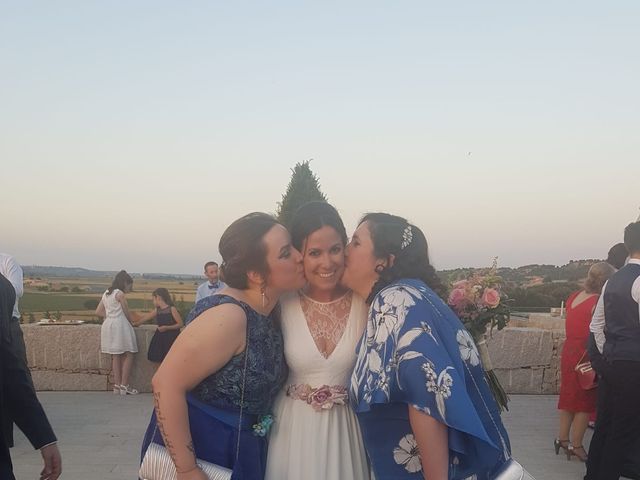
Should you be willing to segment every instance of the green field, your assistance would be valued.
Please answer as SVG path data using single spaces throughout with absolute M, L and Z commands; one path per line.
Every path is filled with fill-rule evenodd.
M 24 313 L 32 312 L 57 311 L 80 311 L 87 310 L 84 304 L 88 300 L 92 299 L 99 301 L 100 295 L 79 295 L 59 293 L 58 292 L 44 293 L 26 292 L 19 302 L 20 310 Z M 128 298 L 128 304 L 133 309 L 152 309 L 151 299 L 147 300 L 132 298 Z
M 25 322 L 32 315 L 35 320 L 39 320 L 44 317 L 47 311 L 53 316 L 59 311 L 65 319 L 96 319 L 95 308 L 87 308 L 86 301 L 93 301 L 94 305 L 100 300 L 102 293 L 109 285 L 109 279 L 99 278 L 37 278 L 38 285 L 34 287 L 25 282 L 25 293 L 18 303 Z M 166 280 L 156 280 L 135 278 L 134 283 L 134 291 L 126 295 L 129 307 L 133 310 L 146 311 L 153 309 L 152 296 L 152 291 L 160 287 L 167 288 L 174 297 L 181 312 L 188 311 L 192 306 L 195 296 L 195 282 L 189 282 Z M 80 289 L 81 293 L 70 291 L 75 288 Z M 44 285 L 47 291 L 42 291 Z

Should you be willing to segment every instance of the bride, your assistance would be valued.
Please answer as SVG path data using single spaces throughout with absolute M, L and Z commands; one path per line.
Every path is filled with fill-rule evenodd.
M 274 406 L 275 421 L 271 430 L 266 475 L 266 480 L 313 480 L 342 479 L 369 480 L 369 469 L 358 423 L 347 399 L 347 389 L 356 358 L 355 350 L 363 332 L 367 311 L 363 299 L 339 285 L 344 269 L 344 250 L 347 239 L 344 225 L 336 209 L 326 202 L 311 202 L 299 208 L 291 224 L 292 243 L 302 253 L 306 285 L 303 289 L 281 300 L 285 356 L 290 370 L 289 377 Z

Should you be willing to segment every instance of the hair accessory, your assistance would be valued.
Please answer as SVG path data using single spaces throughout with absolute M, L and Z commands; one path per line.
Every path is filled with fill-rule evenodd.
M 404 229 L 402 237 L 401 250 L 403 250 L 409 246 L 412 242 L 413 238 L 413 234 L 411 225 L 406 225 L 408 226 Z

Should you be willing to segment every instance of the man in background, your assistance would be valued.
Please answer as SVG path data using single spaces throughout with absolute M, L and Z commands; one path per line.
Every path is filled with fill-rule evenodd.
M 44 411 L 36 395 L 26 361 L 23 336 L 15 316 L 17 302 L 15 288 L 2 272 L 0 276 L 0 444 L 0 479 L 15 480 L 9 450 L 13 443 L 12 434 L 14 422 L 25 434 L 35 449 L 40 450 L 44 463 L 44 467 L 41 473 L 41 480 L 57 480 L 61 473 L 61 458 L 57 445 L 57 440 Z M 14 271 L 15 267 L 10 264 L 16 260 L 7 255 L 1 255 L 0 266 L 4 272 Z M 21 276 L 22 271 L 18 264 Z M 6 269 L 7 264 L 10 268 Z
M 204 273 L 208 280 L 200 285 L 199 285 L 197 289 L 195 302 L 212 295 L 226 287 L 226 284 L 219 279 L 219 267 L 217 263 L 213 261 L 209 261 L 204 266 Z
M 592 357 L 593 365 L 599 375 L 598 417 L 589 451 L 585 480 L 616 480 L 623 474 L 636 478 L 634 470 L 640 453 L 640 417 L 637 410 L 640 403 L 640 221 L 627 225 L 624 234 L 624 243 L 630 257 L 626 265 L 611 277 L 605 285 L 593 315 L 590 327 L 598 351 L 603 358 L 595 362 Z M 635 464 L 627 465 L 625 459 L 631 459 Z

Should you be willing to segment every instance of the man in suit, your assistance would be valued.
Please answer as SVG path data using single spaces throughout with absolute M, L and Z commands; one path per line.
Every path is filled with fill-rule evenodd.
M 35 449 L 40 450 L 45 465 L 41 473 L 41 480 L 57 480 L 61 472 L 61 457 L 56 444 L 57 440 L 44 411 L 36 395 L 24 354 L 24 345 L 19 327 L 17 332 L 14 328 L 13 312 L 16 300 L 16 294 L 13 285 L 7 278 L 0 274 L 0 439 L 0 480 L 15 480 L 9 450 L 12 445 L 11 434 L 14 422 L 25 434 Z
M 635 457 L 632 453 L 640 443 L 640 416 L 637 410 L 640 400 L 640 221 L 627 225 L 624 235 L 624 243 L 630 256 L 628 263 L 612 276 L 606 284 L 594 312 L 590 328 L 598 351 L 603 357 L 593 364 L 600 376 L 600 392 L 598 406 L 598 417 L 588 456 L 586 480 L 617 480 L 626 468 L 625 459 Z

